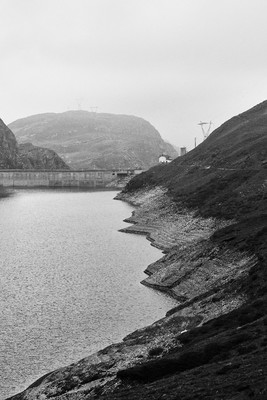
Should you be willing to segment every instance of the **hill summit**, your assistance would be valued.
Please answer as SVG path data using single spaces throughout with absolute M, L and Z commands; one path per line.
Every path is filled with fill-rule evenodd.
M 62 113 L 48 113 L 30 116 L 13 122 L 9 126 L 15 134 L 20 143 L 32 142 L 34 145 L 47 147 L 57 152 L 72 169 L 85 168 L 98 168 L 102 169 L 119 168 L 136 168 L 145 169 L 157 164 L 159 155 L 164 152 L 173 158 L 177 156 L 176 150 L 169 144 L 163 141 L 159 133 L 150 123 L 143 119 L 135 116 L 88 112 L 89 111 L 69 111 Z

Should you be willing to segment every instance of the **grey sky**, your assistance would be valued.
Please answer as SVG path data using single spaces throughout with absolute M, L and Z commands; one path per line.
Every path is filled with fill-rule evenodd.
M 197 123 L 201 120 L 212 120 L 215 128 L 229 118 L 266 99 L 267 83 L 267 0 L 0 0 L 0 55 L 0 116 L 7 124 L 21 117 L 44 112 L 59 112 L 77 108 L 88 109 L 93 106 L 99 106 L 99 112 L 107 112 L 137 115 L 146 119 L 156 127 L 164 138 L 179 146 L 193 147 L 194 139 L 201 140 L 201 131 Z

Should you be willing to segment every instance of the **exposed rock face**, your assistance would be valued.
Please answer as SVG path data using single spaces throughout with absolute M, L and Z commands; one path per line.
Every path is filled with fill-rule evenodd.
M 136 203 L 139 207 L 127 221 L 135 224 L 121 230 L 125 232 L 136 233 L 147 233 L 152 245 L 163 249 L 168 255 L 151 265 L 144 271 L 150 276 L 142 282 L 143 284 L 168 293 L 182 304 L 186 302 L 194 302 L 199 298 L 203 299 L 221 291 L 226 287 L 230 287 L 229 282 L 235 279 L 243 279 L 251 268 L 256 264 L 257 258 L 248 253 L 219 246 L 209 240 L 214 232 L 230 225 L 232 221 L 220 220 L 213 218 L 203 218 L 172 202 L 170 198 L 166 196 L 165 191 L 158 187 L 150 190 L 144 189 L 131 195 L 122 195 L 117 197 Z
M 93 113 L 85 111 L 70 111 L 63 113 L 51 113 L 36 115 L 21 119 L 9 124 L 20 143 L 30 142 L 35 145 L 47 147 L 56 151 L 72 169 L 85 168 L 115 169 L 122 168 L 136 168 L 145 169 L 157 164 L 159 155 L 163 152 L 168 153 L 173 158 L 177 156 L 176 150 L 169 144 L 163 141 L 158 132 L 151 124 L 143 119 L 133 116 Z
M 0 120 L 0 169 L 46 169 L 50 170 L 57 169 L 70 169 L 61 158 L 53 151 L 46 148 L 42 148 L 34 146 L 30 143 L 18 145 L 16 138 L 12 131 L 6 126 L 2 120 Z
M 18 162 L 22 167 L 24 169 L 35 169 L 58 170 L 64 170 L 69 168 L 66 164 L 57 154 L 57 153 L 52 150 L 45 148 L 34 146 L 30 143 L 26 143 L 18 145 Z
M 0 168 L 3 169 L 8 168 L 8 169 L 12 168 L 16 168 L 18 163 L 17 158 L 18 148 L 16 139 L 14 135 L 11 130 L 7 127 L 1 119 L 0 120 Z

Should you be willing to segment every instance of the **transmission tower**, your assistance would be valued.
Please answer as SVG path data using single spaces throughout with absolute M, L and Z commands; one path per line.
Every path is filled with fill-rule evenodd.
M 204 140 L 208 137 L 211 131 L 211 128 L 213 123 L 211 121 L 209 122 L 202 122 L 201 120 L 201 122 L 197 124 L 201 126 L 201 127 L 204 138 Z M 209 125 L 207 126 L 205 128 L 205 125 Z
M 92 107 L 91 105 L 90 110 L 92 112 L 97 113 L 98 109 L 98 106 L 94 106 Z

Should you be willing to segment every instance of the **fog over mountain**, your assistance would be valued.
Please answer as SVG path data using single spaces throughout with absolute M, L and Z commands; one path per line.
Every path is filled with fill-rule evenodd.
M 38 146 L 45 146 L 57 152 L 72 169 L 87 168 L 113 169 L 124 168 L 136 168 L 145 169 L 157 164 L 159 155 L 163 152 L 174 158 L 178 155 L 172 145 L 163 141 L 158 131 L 147 121 L 141 118 L 134 116 L 108 114 L 83 111 L 69 111 L 62 113 L 48 113 L 35 115 L 17 120 L 9 125 L 20 143 L 30 142 Z

